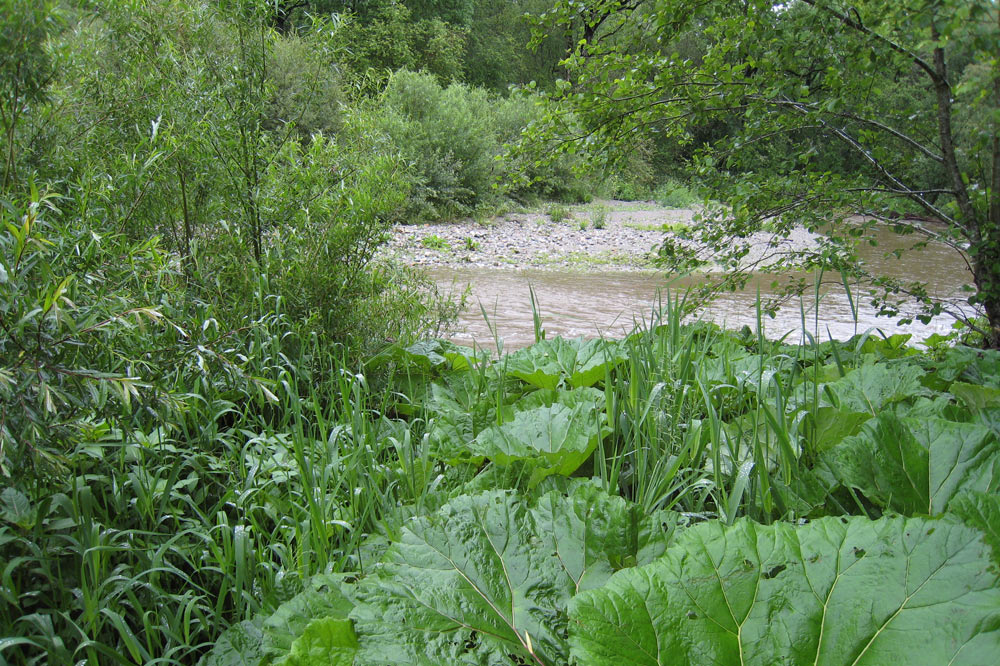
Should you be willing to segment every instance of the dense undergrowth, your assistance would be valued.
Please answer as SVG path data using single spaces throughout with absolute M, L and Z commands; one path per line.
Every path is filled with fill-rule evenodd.
M 1000 642 L 1000 589 L 997 585 L 1000 467 L 1000 355 L 959 346 L 922 353 L 905 345 L 907 336 L 860 335 L 848 341 L 791 345 L 700 324 L 682 326 L 670 317 L 639 328 L 624 340 L 546 340 L 496 359 L 440 341 L 395 348 L 372 360 L 369 367 L 393 366 L 397 391 L 376 420 L 395 433 L 384 438 L 380 470 L 392 470 L 406 499 L 363 544 L 345 569 L 312 579 L 302 593 L 229 630 L 205 663 L 362 664 L 553 664 L 772 663 L 781 654 L 791 663 L 874 664 L 899 659 L 931 663 L 987 663 Z
M 26 348 L 42 339 L 47 355 L 4 375 L 5 405 L 18 395 L 28 412 L 4 411 L 5 445 L 4 468 L 14 481 L 0 495 L 0 543 L 4 563 L 0 657 L 7 663 L 381 664 L 386 663 L 739 663 L 773 663 L 774 654 L 791 654 L 792 663 L 884 663 L 885 654 L 922 659 L 931 645 L 942 662 L 978 664 L 997 649 L 997 634 L 1000 458 L 1000 355 L 963 347 L 909 348 L 903 336 L 793 345 L 701 324 L 681 325 L 671 310 L 621 340 L 545 340 L 497 358 L 438 340 L 390 347 L 355 369 L 293 333 L 286 316 L 271 312 L 234 336 L 219 335 L 210 320 L 184 332 L 147 310 L 89 324 L 79 304 L 55 314 L 43 306 L 37 316 L 47 323 L 19 339 Z M 127 341 L 140 322 L 161 332 L 166 356 L 154 362 L 148 351 L 130 353 Z M 103 354 L 116 375 L 84 371 L 86 354 Z

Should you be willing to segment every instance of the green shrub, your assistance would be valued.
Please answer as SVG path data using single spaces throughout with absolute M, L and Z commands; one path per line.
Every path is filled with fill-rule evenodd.
M 607 225 L 607 218 L 609 211 L 608 206 L 600 206 L 591 211 L 591 223 L 594 229 L 599 230 L 605 229 Z
M 446 239 L 435 234 L 422 238 L 420 242 L 423 247 L 434 250 L 445 251 L 450 249 L 450 244 Z
M 292 122 L 300 137 L 304 139 L 318 132 L 333 134 L 340 128 L 343 102 L 340 90 L 340 76 L 335 59 L 339 52 L 323 36 L 321 23 L 316 30 L 303 36 L 293 35 L 275 40 L 268 68 L 269 92 L 264 113 L 264 128 L 271 130 L 279 129 Z
M 364 537 L 407 500 L 398 474 L 379 472 L 394 446 L 377 414 L 386 411 L 339 349 L 323 334 L 326 302 L 344 314 L 343 293 L 318 301 L 330 284 L 321 261 L 307 266 L 302 253 L 313 242 L 319 257 L 336 245 L 317 228 L 304 241 L 274 245 L 301 264 L 288 266 L 291 276 L 257 275 L 255 288 L 232 283 L 196 252 L 186 271 L 181 258 L 158 249 L 155 238 L 136 244 L 119 234 L 97 234 L 90 223 L 55 209 L 56 198 L 35 196 L 0 206 L 0 447 L 0 559 L 6 563 L 0 618 L 4 663 L 194 663 L 223 630 L 283 601 L 314 574 L 343 569 Z M 427 292 L 419 277 L 405 271 L 369 265 L 362 268 L 361 287 L 351 294 L 349 317 L 334 324 L 359 328 L 350 342 L 374 332 L 408 340 L 414 324 L 432 332 L 452 301 Z M 371 173 L 349 192 L 363 206 L 365 191 L 382 192 L 387 182 Z M 329 146 L 322 144 L 309 156 L 282 154 L 319 164 Z M 298 289 L 311 290 L 312 304 L 288 298 Z M 286 302 L 308 320 L 295 321 L 283 310 Z M 78 211 L 82 205 L 63 199 L 66 210 Z
M 336 36 L 345 49 L 341 61 L 348 71 L 348 78 L 356 84 L 363 84 L 363 80 L 373 73 L 390 72 L 401 70 L 430 72 L 441 82 L 457 80 L 461 77 L 466 36 L 465 29 L 437 18 L 421 18 L 414 20 L 412 10 L 401 2 L 377 2 L 368 7 L 355 7 L 356 15 L 338 15 Z
M 537 97 L 527 93 L 512 95 L 497 105 L 498 125 L 505 144 L 503 186 L 508 195 L 523 202 L 536 200 L 559 201 L 578 203 L 590 202 L 597 185 L 598 175 L 594 169 L 595 159 L 585 154 L 552 153 L 538 154 L 537 150 L 544 150 L 522 139 L 522 132 L 532 124 L 543 121 L 544 113 Z
M 495 156 L 500 149 L 495 127 L 494 101 L 484 91 L 453 83 L 444 89 L 431 74 L 400 71 L 393 75 L 384 93 L 383 102 L 386 108 L 380 126 L 390 136 L 402 155 L 411 165 L 416 184 L 410 198 L 405 219 L 412 221 L 470 214 L 496 198 L 492 190 Z
M 133 245 L 114 235 L 99 236 L 81 225 L 61 227 L 50 224 L 46 217 L 57 214 L 54 197 L 33 193 L 25 202 L 9 201 L 0 206 L 0 375 L 0 398 L 5 406 L 0 421 L 0 476 L 43 476 L 64 470 L 65 456 L 84 419 L 115 412 L 117 406 L 129 404 L 147 378 L 141 377 L 142 362 L 132 357 L 143 349 L 143 340 L 152 337 L 142 329 L 163 316 L 145 289 L 147 279 L 155 280 L 162 304 L 170 302 L 170 288 L 176 288 L 176 267 L 152 240 Z
M 401 160 L 384 152 L 378 134 L 371 134 L 370 120 L 356 114 L 348 118 L 338 142 L 318 134 L 306 145 L 291 140 L 283 145 L 261 181 L 264 220 L 264 259 L 259 267 L 247 262 L 245 241 L 234 227 L 211 240 L 212 253 L 204 258 L 201 268 L 219 276 L 226 288 L 215 293 L 216 303 L 243 318 L 261 316 L 251 294 L 261 289 L 259 279 L 266 278 L 265 292 L 280 300 L 283 312 L 297 322 L 304 336 L 317 332 L 325 341 L 343 344 L 352 359 L 388 339 L 412 338 L 437 308 L 435 293 L 413 274 L 378 265 L 374 257 L 407 199 L 408 190 Z M 410 309 L 395 301 L 407 301 Z
M 673 179 L 667 179 L 658 186 L 654 193 L 654 199 L 661 205 L 668 208 L 687 208 L 699 202 L 700 198 L 688 186 Z

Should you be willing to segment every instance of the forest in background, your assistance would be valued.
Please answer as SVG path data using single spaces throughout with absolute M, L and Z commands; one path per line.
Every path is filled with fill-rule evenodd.
M 812 70 L 780 67 L 823 44 L 854 45 L 838 31 L 801 30 L 802 43 L 782 41 L 785 28 L 815 28 L 813 12 L 786 18 L 772 3 L 692 3 L 711 12 L 684 14 L 685 2 L 167 0 L 0 0 L 0 607 L 0 664 L 469 663 L 612 663 L 586 636 L 620 630 L 599 612 L 599 594 L 634 594 L 638 579 L 610 575 L 655 564 L 668 579 L 700 538 L 732 557 L 710 574 L 781 581 L 796 520 L 863 535 L 855 551 L 889 549 L 883 562 L 908 563 L 912 553 L 892 535 L 912 529 L 928 537 L 920 548 L 947 552 L 939 538 L 965 544 L 966 569 L 942 555 L 945 587 L 961 578 L 980 616 L 929 641 L 967 640 L 970 663 L 996 645 L 995 550 L 999 531 L 998 356 L 941 341 L 919 354 L 898 337 L 790 346 L 757 335 L 679 324 L 688 304 L 671 302 L 661 318 L 620 342 L 543 340 L 522 354 L 500 359 L 426 338 L 446 328 L 457 306 L 415 270 L 381 261 L 376 253 L 394 223 L 487 216 L 537 202 L 671 197 L 691 186 L 733 223 L 704 227 L 725 247 L 765 223 L 775 228 L 820 218 L 793 214 L 796 193 L 837 213 L 856 212 L 840 194 L 865 187 L 864 210 L 890 223 L 927 215 L 917 201 L 855 180 L 876 174 L 809 124 L 848 112 L 809 97 L 854 98 L 859 77 L 878 92 L 868 111 L 915 108 L 911 124 L 933 144 L 934 105 L 877 57 L 845 84 L 836 75 L 837 49 Z M 958 78 L 955 153 L 990 179 L 1000 171 L 982 161 L 991 143 L 990 66 L 966 54 L 979 48 L 962 26 L 984 24 L 979 15 L 947 27 Z M 433 560 L 433 552 L 453 547 L 474 562 L 497 533 L 520 545 L 509 563 L 525 576 L 523 588 L 484 569 L 482 582 Z M 940 173 L 883 147 L 872 157 L 902 169 L 909 188 L 945 216 L 956 216 Z M 657 94 L 709 86 L 687 66 L 713 68 L 727 114 L 696 94 L 676 108 Z M 786 59 L 733 50 L 733 37 L 748 28 Z M 752 562 L 754 524 L 782 551 Z M 447 624 L 457 599 L 480 599 L 465 625 Z M 810 259 L 849 270 L 847 243 Z M 804 117 L 804 123 L 762 113 L 777 101 Z M 549 545 L 586 565 L 562 569 L 547 553 Z M 594 512 L 614 517 L 576 541 Z M 993 213 L 990 187 L 968 205 Z M 987 215 L 979 238 L 985 258 L 993 249 Z M 883 284 L 892 293 L 920 299 L 915 286 Z M 793 581 L 773 597 L 779 609 L 801 584 Z M 719 638 L 717 654 L 733 657 L 733 645 Z M 992 299 L 990 268 L 978 292 Z M 731 92 L 761 83 L 753 97 Z M 542 544 L 539 532 L 568 540 Z M 421 568 L 450 572 L 428 580 Z M 724 550 L 729 529 L 740 544 Z M 696 643 L 716 646 L 711 630 Z

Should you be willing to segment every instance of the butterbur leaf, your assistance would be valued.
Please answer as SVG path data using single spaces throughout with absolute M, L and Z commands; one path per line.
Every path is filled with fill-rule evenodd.
M 876 521 L 856 517 L 823 519 L 798 527 L 783 522 L 765 527 L 743 519 L 729 528 L 718 522 L 705 523 L 684 532 L 661 559 L 648 566 L 620 571 L 602 588 L 582 593 L 570 602 L 571 655 L 579 665 L 596 666 L 740 664 L 768 666 L 777 663 L 835 666 L 901 664 L 993 664 L 1000 653 L 1000 590 L 988 548 L 977 530 L 956 522 L 928 519 L 887 518 Z
M 887 359 L 892 359 L 919 354 L 919 350 L 905 345 L 912 338 L 912 334 L 895 334 L 885 339 L 880 339 L 872 337 L 866 340 L 861 349 L 862 353 L 876 353 Z
M 963 490 L 992 491 L 1000 488 L 1000 442 L 990 428 L 974 423 L 959 423 L 937 418 L 901 418 L 887 412 L 872 420 L 858 435 L 847 438 L 823 457 L 842 483 L 859 489 L 871 500 L 901 513 L 934 515 L 943 511 L 952 497 Z
M 482 407 L 487 402 L 478 400 L 470 404 L 469 401 L 458 402 L 462 396 L 456 396 L 443 386 L 436 384 L 431 387 L 431 406 L 434 414 L 429 433 L 429 437 L 435 457 L 450 464 L 470 462 L 477 464 L 482 461 L 482 456 L 473 454 L 468 447 L 478 432 L 488 427 L 489 423 L 495 420 L 495 413 Z
M 848 436 L 856 434 L 864 423 L 873 417 L 870 412 L 854 412 L 846 411 L 829 406 L 817 408 L 814 413 L 810 413 L 802 422 L 802 429 L 804 434 L 812 443 L 812 449 L 817 452 L 825 451 Z
M 994 493 L 987 493 L 971 491 L 957 495 L 949 504 L 948 508 L 949 512 L 967 524 L 981 531 L 987 544 L 992 548 L 994 561 L 1000 564 L 1000 496 Z
M 354 604 L 341 593 L 342 576 L 329 574 L 312 577 L 305 590 L 279 606 L 270 616 L 242 622 L 229 628 L 202 661 L 200 666 L 257 666 L 261 664 L 277 663 L 286 666 L 309 666 L 313 665 L 348 666 L 353 663 L 357 642 L 350 622 L 347 617 Z
M 13 487 L 7 487 L 0 494 L 0 518 L 16 525 L 24 529 L 29 529 L 33 527 L 36 521 L 36 513 L 32 508 L 30 501 L 25 494 Z
M 974 412 L 978 412 L 984 409 L 1000 407 L 1000 388 L 970 384 L 962 382 L 954 382 L 948 389 L 950 393 L 960 400 L 970 410 Z
M 291 649 L 293 644 L 303 633 L 310 622 L 318 618 L 331 618 L 345 620 L 353 607 L 352 602 L 345 598 L 340 589 L 341 577 L 332 575 L 321 575 L 311 578 L 305 590 L 279 606 L 263 623 L 263 630 L 267 638 L 266 651 L 273 656 L 283 655 Z
M 524 411 L 558 403 L 571 408 L 582 406 L 589 410 L 599 408 L 603 405 L 604 393 L 594 388 L 581 388 L 573 390 L 536 390 L 526 394 L 507 410 L 508 417 L 517 411 Z
M 552 473 L 570 475 L 592 454 L 601 438 L 607 434 L 605 413 L 598 408 L 598 403 L 590 398 L 589 391 L 584 399 L 574 399 L 583 389 L 565 394 L 574 398 L 513 412 L 512 420 L 489 428 L 479 433 L 469 447 L 474 454 L 484 456 L 503 467 L 515 461 L 531 461 L 535 465 L 530 486 Z
M 199 661 L 199 666 L 258 666 L 264 656 L 264 635 L 260 627 L 260 622 L 247 620 L 232 626 L 223 633 L 211 651 Z
M 622 351 L 619 343 L 607 340 L 594 339 L 586 342 L 578 347 L 574 368 L 569 372 L 568 381 L 573 388 L 590 387 L 604 379 L 608 371 L 627 359 L 627 355 Z
M 366 364 L 370 367 L 380 367 L 394 362 L 400 369 L 430 375 L 453 369 L 464 370 L 470 368 L 470 361 L 477 358 L 474 350 L 441 340 L 423 340 L 406 347 L 395 344 L 375 356 Z
M 559 663 L 567 653 L 566 603 L 576 592 L 605 584 L 616 568 L 648 562 L 664 551 L 674 524 L 667 513 L 646 518 L 622 498 L 612 498 L 588 484 L 576 485 L 568 497 L 557 490 L 543 495 L 534 506 L 512 492 L 495 491 L 457 497 L 434 514 L 409 520 L 399 541 L 390 548 L 378 570 L 359 584 L 356 609 L 353 614 L 360 642 L 359 663 L 427 664 L 487 664 L 536 663 L 527 646 L 544 664 Z
M 839 409 L 850 412 L 861 412 L 876 415 L 887 405 L 928 393 L 919 381 L 924 371 L 920 368 L 912 365 L 881 365 L 863 366 L 852 371 L 840 379 L 826 385 L 836 396 Z
M 606 372 L 626 358 L 618 343 L 598 339 L 586 341 L 581 338 L 570 339 L 556 338 L 551 340 L 544 340 L 524 349 L 515 352 L 508 356 L 506 368 L 507 372 L 538 388 L 555 389 L 564 381 L 574 387 L 590 387 L 605 377 Z
M 349 620 L 327 617 L 314 620 L 307 625 L 302 635 L 294 641 L 288 655 L 276 663 L 277 666 L 350 666 L 354 664 L 358 642 Z

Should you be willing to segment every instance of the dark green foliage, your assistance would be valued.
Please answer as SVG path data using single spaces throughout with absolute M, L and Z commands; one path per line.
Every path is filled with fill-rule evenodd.
M 539 116 L 540 110 L 531 96 L 499 97 L 482 89 L 454 83 L 444 87 L 432 75 L 401 70 L 392 76 L 383 95 L 379 126 L 391 139 L 410 166 L 414 185 L 404 219 L 409 222 L 467 215 L 495 206 L 501 199 L 501 194 L 517 198 L 536 197 L 577 200 L 586 199 L 593 185 L 586 177 L 587 170 L 584 158 L 566 158 L 546 171 L 530 168 L 509 159 L 499 159 L 509 144 L 517 143 L 524 128 Z M 502 184 L 502 192 L 495 187 Z
M 411 220 L 469 214 L 490 198 L 495 156 L 498 152 L 500 137 L 496 136 L 494 126 L 494 101 L 484 91 L 468 88 L 460 84 L 452 84 L 443 89 L 432 75 L 401 71 L 393 75 L 384 94 L 384 105 L 392 112 L 383 116 L 381 126 L 399 148 L 405 160 L 413 165 L 415 187 L 406 216 Z
M 442 83 L 460 79 L 465 31 L 461 27 L 433 17 L 415 17 L 407 6 L 400 2 L 377 3 L 363 16 L 348 15 L 340 18 L 342 22 L 338 33 L 345 47 L 343 61 L 357 78 L 373 75 L 383 84 L 385 77 L 399 69 L 420 70 L 433 73 Z
M 18 134 L 19 127 L 35 106 L 43 102 L 55 72 L 52 55 L 47 48 L 46 40 L 58 27 L 58 17 L 55 11 L 56 3 L 48 1 L 4 0 L 0 3 L 0 145 L 3 177 L 0 181 L 0 194 L 5 193 L 18 179 L 19 143 L 22 138 Z
M 464 79 L 467 83 L 484 87 L 500 93 L 506 93 L 511 85 L 526 85 L 534 82 L 543 89 L 548 89 L 560 73 L 559 62 L 565 53 L 565 42 L 555 35 L 548 37 L 532 48 L 525 48 L 531 39 L 531 15 L 543 12 L 550 4 L 545 0 L 535 0 L 512 2 L 505 0 L 479 0 L 475 5 L 473 19 L 468 26 L 464 58 Z

